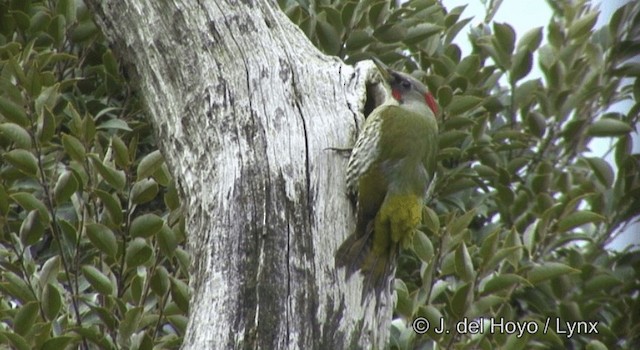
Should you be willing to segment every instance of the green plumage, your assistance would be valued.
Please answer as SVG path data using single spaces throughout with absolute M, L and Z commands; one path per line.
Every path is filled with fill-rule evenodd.
M 347 183 L 349 190 L 357 195 L 357 222 L 355 232 L 346 239 L 336 254 L 336 265 L 346 267 L 348 276 L 359 269 L 365 276 L 365 292 L 374 288 L 379 292 L 383 289 L 394 266 L 399 246 L 405 240 L 410 239 L 421 220 L 421 215 L 427 189 L 434 173 L 436 164 L 438 127 L 434 114 L 425 103 L 402 104 L 392 99 L 375 109 L 366 120 L 364 127 L 358 138 L 350 159 L 347 174 Z

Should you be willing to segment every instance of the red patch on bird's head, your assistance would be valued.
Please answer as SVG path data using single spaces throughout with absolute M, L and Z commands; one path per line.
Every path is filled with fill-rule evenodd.
M 439 114 L 438 113 L 438 106 L 432 94 L 428 92 L 425 95 L 425 99 L 426 103 L 435 115 Z
M 400 91 L 395 89 L 392 89 L 392 94 L 393 98 L 397 100 L 398 101 L 402 101 L 402 96 Z

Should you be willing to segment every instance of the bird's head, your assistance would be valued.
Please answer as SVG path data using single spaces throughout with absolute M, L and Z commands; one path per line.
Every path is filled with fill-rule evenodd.
M 426 86 L 422 82 L 407 74 L 393 70 L 389 68 L 376 58 L 372 58 L 378 68 L 384 80 L 389 84 L 393 98 L 401 105 L 406 104 L 422 104 L 428 106 L 436 116 L 438 112 L 438 106 L 433 96 Z

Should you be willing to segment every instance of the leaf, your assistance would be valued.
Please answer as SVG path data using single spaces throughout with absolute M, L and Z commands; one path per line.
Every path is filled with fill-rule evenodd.
M 120 119 L 108 119 L 107 121 L 100 123 L 97 127 L 96 125 L 96 129 L 103 130 L 116 130 L 133 131 L 124 120 Z
M 95 223 L 91 223 L 86 225 L 86 229 L 87 235 L 92 244 L 102 252 L 110 256 L 111 257 L 115 257 L 117 252 L 117 240 L 115 234 L 107 227 L 101 224 Z
M 164 159 L 162 155 L 159 150 L 150 153 L 141 159 L 138 165 L 137 170 L 137 179 L 138 181 L 142 179 L 146 178 L 150 176 L 164 163 Z
M 148 213 L 135 218 L 131 224 L 130 233 L 132 237 L 149 237 L 155 235 L 163 227 L 164 221 L 158 216 L 154 214 Z
M 415 26 L 414 26 L 407 29 L 406 34 L 402 40 L 405 44 L 410 45 L 414 45 L 419 43 L 431 36 L 436 34 L 445 28 L 432 23 L 421 23 Z
M 14 123 L 2 123 L 0 126 L 0 136 L 1 136 L 10 140 L 14 143 L 15 147 L 25 149 L 31 149 L 31 137 L 29 133 L 25 129 L 19 125 Z
M 562 232 L 566 232 L 583 225 L 589 223 L 595 223 L 604 221 L 606 219 L 603 216 L 588 210 L 574 212 L 563 218 L 558 222 L 558 231 Z
M 172 298 L 176 304 L 183 312 L 187 313 L 189 308 L 189 289 L 187 284 L 180 280 L 170 276 L 171 284 L 171 294 Z
M 619 120 L 607 118 L 603 118 L 596 121 L 591 125 L 589 127 L 587 131 L 588 135 L 598 137 L 612 137 L 625 135 L 633 130 L 631 126 L 624 122 Z
M 509 288 L 517 284 L 525 284 L 529 285 L 529 282 L 524 278 L 518 275 L 509 273 L 506 273 L 493 276 L 489 279 L 487 281 L 482 290 L 483 295 L 489 294 Z
M 114 289 L 111 281 L 108 277 L 95 267 L 88 265 L 83 265 L 81 268 L 83 274 L 87 280 L 96 291 L 104 295 L 110 295 L 113 293 Z
M 527 50 L 533 52 L 538 48 L 542 41 L 543 36 L 542 27 L 538 27 L 529 30 L 524 34 L 518 42 L 517 49 L 520 50 Z
M 533 57 L 532 53 L 528 50 L 524 50 L 517 52 L 513 59 L 512 66 L 510 72 L 510 78 L 512 83 L 516 82 L 528 75 L 531 70 L 533 62 Z
M 130 197 L 134 204 L 140 204 L 148 202 L 154 199 L 158 192 L 158 184 L 152 179 L 146 178 L 140 180 L 134 184 L 132 188 Z
M 473 96 L 463 95 L 464 96 L 458 95 L 454 95 L 451 102 L 447 108 L 451 115 L 458 115 L 468 111 L 480 105 L 484 101 L 481 98 Z
M 38 317 L 39 307 L 39 303 L 34 301 L 21 306 L 18 310 L 13 320 L 13 328 L 15 332 L 20 335 L 26 335 L 32 328 Z
M 142 265 L 148 261 L 152 256 L 153 252 L 151 248 L 143 238 L 137 237 L 128 243 L 126 251 L 126 263 L 128 268 L 134 268 L 138 266 Z
M 537 284 L 544 281 L 564 275 L 574 273 L 579 273 L 580 271 L 564 264 L 555 262 L 544 262 L 543 264 L 534 266 L 527 274 L 527 280 L 532 284 Z
M 319 42 L 325 53 L 332 55 L 336 55 L 339 51 L 342 44 L 339 34 L 333 26 L 327 22 L 322 20 L 317 20 L 317 30 L 316 34 L 318 38 Z
M 71 135 L 64 134 L 62 137 L 62 143 L 65 150 L 68 155 L 74 160 L 82 164 L 86 159 L 86 154 L 85 149 L 82 143 L 75 137 Z
M 429 263 L 433 257 L 434 253 L 434 249 L 431 242 L 424 232 L 417 230 L 413 237 L 413 249 L 419 259 L 425 262 Z
M 38 166 L 36 157 L 29 151 L 22 149 L 15 149 L 8 152 L 3 155 L 4 159 L 20 171 L 26 175 L 29 176 L 35 177 L 38 171 Z
M 158 266 L 155 271 L 150 281 L 150 286 L 152 290 L 156 295 L 160 296 L 164 296 L 170 285 L 170 281 L 168 272 L 164 266 Z
M 588 34 L 596 23 L 598 15 L 598 11 L 594 11 L 582 16 L 572 24 L 569 28 L 568 32 L 568 36 L 571 40 L 582 36 Z
M 69 336 L 56 336 L 58 337 L 53 337 L 44 342 L 41 348 L 39 349 L 44 350 L 53 350 L 66 349 L 68 345 L 74 338 L 75 337 Z
M 504 53 L 510 55 L 513 51 L 515 46 L 515 42 L 516 34 L 513 28 L 509 24 L 505 23 L 498 23 L 494 22 L 493 28 L 497 42 Z
M 615 175 L 613 170 L 611 166 L 608 162 L 601 158 L 585 158 L 585 159 L 593 171 L 596 177 L 605 188 L 610 188 L 613 184 Z
M 71 171 L 65 170 L 60 175 L 58 179 L 54 188 L 54 195 L 55 199 L 58 204 L 63 202 L 69 199 L 78 189 L 78 184 L 76 180 Z
M 17 104 L 3 96 L 0 96 L 0 113 L 9 121 L 24 127 L 29 125 L 29 120 L 27 116 L 23 107 Z
M 120 201 L 115 194 L 111 194 L 107 192 L 97 189 L 93 192 L 98 195 L 105 207 L 114 225 L 118 226 L 122 223 L 123 219 L 122 207 Z
M 449 231 L 451 235 L 457 235 L 463 232 L 469 225 L 473 219 L 475 215 L 475 209 L 472 209 L 461 216 L 456 218 L 453 222 L 449 224 Z
M 45 227 L 43 226 L 39 217 L 39 212 L 35 209 L 30 211 L 26 218 L 22 222 L 20 229 L 20 238 L 22 243 L 26 246 L 30 246 L 34 244 L 40 240 L 44 232 Z
M 136 332 L 138 329 L 143 316 L 144 309 L 141 307 L 135 307 L 130 309 L 126 312 L 122 321 L 120 322 L 118 330 L 118 341 L 119 345 L 125 348 L 128 348 L 130 338 L 134 332 Z
M 49 283 L 43 288 L 41 300 L 42 304 L 42 308 L 45 316 L 47 320 L 54 320 L 57 316 L 61 309 L 62 305 L 62 299 L 60 293 L 56 287 Z
M 115 189 L 119 191 L 123 190 L 126 184 L 126 176 L 123 170 L 116 170 L 113 166 L 105 164 L 95 155 L 91 153 L 90 157 L 103 179 Z
M 48 225 L 50 219 L 48 210 L 42 201 L 38 199 L 30 193 L 24 192 L 19 192 L 10 195 L 10 198 L 17 202 L 20 206 L 26 210 L 30 211 L 34 209 L 38 210 L 40 220 L 43 225 Z
M 161 229 L 160 229 L 158 233 L 157 238 L 158 245 L 162 253 L 169 257 L 172 257 L 174 251 L 178 245 L 178 240 L 174 231 L 167 225 L 163 225 Z
M 463 281 L 470 282 L 475 276 L 473 263 L 470 256 L 465 243 L 463 241 L 456 250 L 455 257 L 455 267 L 456 273 Z

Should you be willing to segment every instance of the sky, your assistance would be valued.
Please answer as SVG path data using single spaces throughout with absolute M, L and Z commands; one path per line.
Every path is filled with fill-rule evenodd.
M 514 28 L 518 39 L 529 30 L 538 27 L 543 27 L 544 33 L 542 37 L 546 37 L 546 27 L 553 12 L 545 0 L 503 0 L 501 5 L 493 20 L 500 23 L 507 22 Z M 441 0 L 448 10 L 458 6 L 467 5 L 460 18 L 474 17 L 469 25 L 475 26 L 483 21 L 486 13 L 485 6 L 481 0 Z M 640 222 L 630 226 L 613 242 L 609 245 L 609 249 L 621 250 L 630 244 L 640 244 Z M 599 7 L 601 12 L 596 23 L 596 28 L 606 25 L 615 10 L 630 0 L 597 0 L 591 2 Z M 595 157 L 602 157 L 610 147 L 610 140 L 606 138 L 597 138 L 589 145 L 592 150 L 588 156 Z M 472 51 L 467 36 L 469 29 L 462 30 L 455 41 L 461 49 L 464 57 Z M 541 78 L 542 74 L 537 65 L 537 57 L 534 57 L 534 67 L 526 79 Z M 625 113 L 630 109 L 631 103 L 616 105 L 614 110 Z M 634 152 L 640 152 L 640 137 L 636 134 L 634 145 Z M 606 159 L 615 168 L 611 154 Z M 487 5 L 492 0 L 486 0 Z

